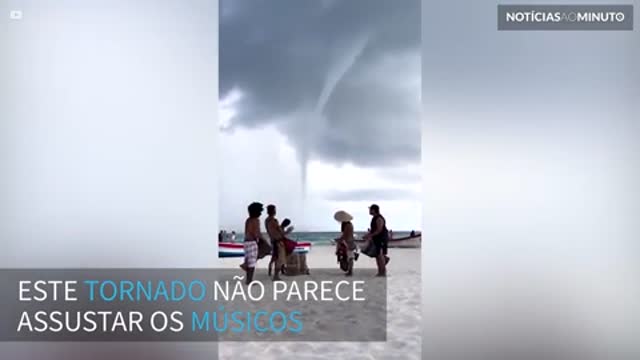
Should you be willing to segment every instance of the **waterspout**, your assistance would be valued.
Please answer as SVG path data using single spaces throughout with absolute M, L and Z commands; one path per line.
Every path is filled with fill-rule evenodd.
M 336 87 L 356 61 L 365 48 L 369 40 L 369 34 L 363 34 L 354 39 L 351 45 L 339 60 L 329 70 L 324 85 L 317 101 L 308 125 L 304 127 L 304 132 L 305 136 L 299 149 L 300 173 L 301 173 L 303 208 L 307 194 L 307 182 L 308 166 L 311 148 L 313 144 L 313 140 L 317 137 L 318 131 L 326 127 L 326 121 L 323 115 L 326 105 L 330 99 Z

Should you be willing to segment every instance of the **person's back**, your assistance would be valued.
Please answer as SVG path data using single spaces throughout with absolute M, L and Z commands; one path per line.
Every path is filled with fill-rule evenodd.
M 258 218 L 254 218 L 248 217 L 245 223 L 245 241 L 251 240 L 252 241 L 257 241 L 260 237 L 260 227 L 259 220 Z
M 276 241 L 280 240 L 280 235 L 278 231 L 274 230 L 279 227 L 277 218 L 273 216 L 268 216 L 265 220 L 265 224 L 264 224 L 268 235 L 272 243 Z
M 342 227 L 342 237 L 348 250 L 355 250 L 357 247 L 355 241 L 353 224 L 350 222 L 345 222 Z
M 275 260 L 275 270 L 273 280 L 278 280 L 280 272 L 282 272 L 286 263 L 286 256 L 284 240 L 285 236 L 276 217 L 276 209 L 275 205 L 270 205 L 266 207 L 268 216 L 265 221 L 265 225 L 267 229 L 267 232 L 271 240 L 273 249 L 272 256 L 272 261 Z M 270 263 L 269 269 L 271 267 Z
M 389 232 L 386 227 L 386 220 L 381 214 L 377 214 L 372 217 L 371 224 L 371 229 L 376 229 L 377 231 L 378 226 L 378 222 L 381 221 L 382 223 L 382 230 L 378 234 L 373 237 L 374 240 L 379 241 L 384 241 L 388 240 L 389 236 Z
M 357 247 L 355 243 L 354 234 L 353 224 L 349 221 L 342 224 L 342 241 L 346 249 L 346 256 L 348 260 L 348 267 L 346 275 L 351 277 L 353 273 L 353 268 L 355 257 L 354 251 Z

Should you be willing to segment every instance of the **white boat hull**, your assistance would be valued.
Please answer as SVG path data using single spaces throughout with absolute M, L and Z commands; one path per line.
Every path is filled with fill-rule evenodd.
M 416 236 L 414 237 L 398 239 L 394 240 L 394 239 L 389 240 L 388 244 L 388 248 L 420 248 L 421 246 L 421 236 Z
M 388 248 L 421 248 L 421 234 L 416 236 L 389 240 L 388 244 Z M 361 246 L 365 245 L 368 241 L 360 240 L 356 240 Z

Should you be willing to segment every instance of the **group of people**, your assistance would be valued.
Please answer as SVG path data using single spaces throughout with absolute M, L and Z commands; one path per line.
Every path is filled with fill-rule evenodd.
M 277 212 L 275 205 L 268 205 L 266 209 L 267 211 L 267 217 L 265 220 L 265 227 L 271 241 L 271 259 L 268 269 L 269 276 L 271 276 L 273 268 L 273 280 L 276 281 L 280 279 L 280 275 L 285 271 L 287 255 L 294 251 L 296 243 L 286 236 L 293 230 L 290 219 L 284 219 L 281 224 L 276 217 Z M 260 253 L 260 244 L 268 244 L 262 235 L 260 219 L 264 210 L 263 204 L 255 202 L 248 206 L 248 210 L 249 216 L 245 223 L 244 256 L 244 261 L 241 267 L 246 273 L 246 283 L 248 284 L 252 281 L 258 259 L 265 255 Z
M 276 205 L 267 205 L 267 217 L 264 224 L 271 241 L 271 260 L 269 264 L 269 276 L 271 276 L 273 266 L 273 280 L 277 281 L 286 268 L 287 254 L 293 252 L 296 243 L 286 237 L 294 228 L 290 227 L 291 221 L 287 218 L 280 223 L 276 217 Z M 255 202 L 248 206 L 248 217 L 245 222 L 244 243 L 244 261 L 240 266 L 246 273 L 246 284 L 252 283 L 258 259 L 266 255 L 260 251 L 260 244 L 269 244 L 262 234 L 260 221 L 264 208 L 263 204 Z M 363 239 L 370 241 L 364 253 L 376 259 L 378 271 L 377 276 L 386 276 L 386 266 L 390 259 L 387 254 L 389 235 L 385 218 L 381 215 L 379 206 L 374 204 L 369 207 L 369 212 L 372 217 L 369 230 Z M 336 241 L 336 253 L 342 250 L 348 261 L 346 276 L 352 276 L 354 263 L 357 258 L 357 249 L 352 221 L 353 217 L 345 211 L 337 211 L 333 217 L 341 224 L 341 235 Z
M 369 207 L 369 213 L 372 217 L 371 223 L 368 232 L 364 235 L 363 240 L 369 240 L 365 253 L 369 256 L 375 258 L 378 270 L 377 276 L 386 277 L 386 266 L 389 262 L 388 251 L 389 232 L 387 228 L 385 218 L 381 215 L 379 206 L 374 204 Z M 336 255 L 343 254 L 347 260 L 346 275 L 350 277 L 353 273 L 353 267 L 358 255 L 355 241 L 354 230 L 352 222 L 353 218 L 348 212 L 340 210 L 334 214 L 334 219 L 341 224 L 341 236 L 336 239 Z
M 233 231 L 230 233 L 226 232 L 228 231 L 221 230 L 218 234 L 218 240 L 219 242 L 228 241 L 235 242 L 236 240 L 236 235 L 235 231 Z

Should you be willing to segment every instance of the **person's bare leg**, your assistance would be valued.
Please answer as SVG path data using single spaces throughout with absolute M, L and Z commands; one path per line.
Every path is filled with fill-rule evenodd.
M 247 268 L 246 283 L 248 285 L 253 281 L 253 277 L 255 269 L 255 267 L 249 267 L 251 268 Z
M 275 281 L 280 280 L 280 273 L 284 274 L 283 270 L 285 266 L 286 260 L 286 252 L 283 243 L 278 243 L 278 253 L 275 267 L 273 280 Z
M 386 276 L 385 256 L 383 255 L 385 254 L 381 253 L 377 256 L 376 260 L 378 268 L 378 272 L 377 276 Z
M 272 269 L 275 263 L 275 258 L 272 256 L 268 266 L 268 276 L 271 276 L 272 272 Z
M 282 267 L 281 262 L 278 258 L 275 263 L 274 272 L 273 281 L 276 281 L 280 280 L 280 276 L 278 275 L 281 273 Z

